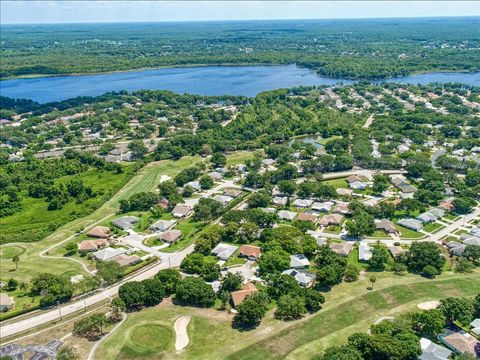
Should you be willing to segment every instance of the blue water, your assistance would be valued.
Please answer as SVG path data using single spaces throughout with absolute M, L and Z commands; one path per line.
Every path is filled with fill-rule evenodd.
M 26 79 L 16 79 L 0 81 L 0 94 L 7 97 L 32 99 L 41 103 L 64 100 L 80 96 L 96 96 L 111 91 L 149 89 L 158 89 L 169 90 L 179 93 L 187 93 L 205 95 L 235 95 L 254 96 L 261 92 L 274 89 L 294 87 L 304 85 L 331 85 L 339 83 L 350 84 L 351 80 L 321 77 L 311 70 L 293 65 L 284 65 L 280 66 L 220 66 L 167 68 L 111 73 L 107 74 L 49 77 Z M 427 73 L 400 78 L 390 79 L 388 81 L 417 84 L 425 84 L 433 82 L 460 82 L 470 85 L 480 86 L 480 73 Z

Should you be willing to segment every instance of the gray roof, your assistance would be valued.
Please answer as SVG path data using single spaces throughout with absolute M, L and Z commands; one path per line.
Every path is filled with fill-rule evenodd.
M 239 246 L 235 246 L 230 244 L 223 243 L 219 243 L 214 249 L 212 249 L 211 253 L 216 256 L 221 260 L 227 260 L 235 253 Z
M 301 254 L 297 254 L 295 255 L 290 255 L 290 267 L 293 268 L 301 268 L 308 267 L 310 264 L 309 260 L 307 259 L 305 255 Z
M 125 230 L 130 229 L 133 225 L 134 224 L 138 222 L 138 218 L 134 216 L 125 216 L 120 218 L 112 220 L 112 224 L 121 229 Z
M 123 254 L 127 252 L 127 250 L 123 248 L 114 248 L 108 247 L 106 248 L 98 251 L 94 253 L 93 254 L 96 259 L 104 261 L 107 261 L 119 255 Z
M 420 340 L 422 351 L 422 355 L 418 358 L 421 360 L 447 360 L 452 353 L 453 352 L 449 350 L 428 340 L 428 339 L 423 338 Z
M 295 279 L 300 285 L 305 286 L 310 286 L 313 282 L 315 279 L 315 274 L 314 274 L 310 272 L 293 269 L 290 269 L 283 271 L 282 274 L 286 274 L 291 276 L 295 278 Z
M 415 230 L 421 230 L 423 227 L 421 222 L 415 219 L 410 218 L 406 218 L 404 219 L 400 219 L 398 222 L 398 224 L 404 227 Z
M 158 231 L 164 231 L 168 230 L 174 226 L 176 225 L 176 220 L 159 220 L 150 226 L 150 229 Z

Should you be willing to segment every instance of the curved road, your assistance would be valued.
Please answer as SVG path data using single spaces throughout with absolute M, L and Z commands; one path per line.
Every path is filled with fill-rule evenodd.
M 162 253 L 161 262 L 144 271 L 125 279 L 121 282 L 103 290 L 84 299 L 76 301 L 31 317 L 17 322 L 0 326 L 0 338 L 2 338 L 16 334 L 55 320 L 59 319 L 60 315 L 65 316 L 81 310 L 86 306 L 90 306 L 116 295 L 120 286 L 127 281 L 138 281 L 152 277 L 160 270 L 170 267 L 178 267 L 185 256 L 193 251 L 195 245 L 192 245 L 183 250 L 175 253 Z

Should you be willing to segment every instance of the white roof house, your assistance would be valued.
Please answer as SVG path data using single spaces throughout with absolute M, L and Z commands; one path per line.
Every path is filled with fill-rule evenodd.
M 201 186 L 199 182 L 200 181 L 191 181 L 187 183 L 186 182 L 185 186 L 189 186 L 196 190 L 196 191 L 200 191 L 201 190 Z
M 98 260 L 107 261 L 119 255 L 126 254 L 127 250 L 123 248 L 114 248 L 108 247 L 93 253 L 93 256 Z
M 119 218 L 112 221 L 112 224 L 119 228 L 123 230 L 127 230 L 133 227 L 134 224 L 138 222 L 139 219 L 137 217 L 133 216 L 125 216 L 120 218 Z
M 330 210 L 334 205 L 334 203 L 330 201 L 326 201 L 328 202 L 314 202 L 311 207 L 312 207 L 312 210 L 322 212 L 329 212 Z
M 215 255 L 219 260 L 223 260 L 226 261 L 235 253 L 238 248 L 238 246 L 236 246 L 224 243 L 219 243 L 213 250 L 212 248 L 211 254 Z
M 361 181 L 356 181 L 349 183 L 349 187 L 354 190 L 363 190 L 367 188 L 367 184 Z
M 364 243 L 360 243 L 359 248 L 359 256 L 358 254 L 359 261 L 369 261 L 372 257 L 372 251 L 368 244 Z
M 278 212 L 278 216 L 280 219 L 287 220 L 291 221 L 294 220 L 297 215 L 297 213 L 292 211 L 282 210 Z
M 422 352 L 421 356 L 418 358 L 421 360 L 448 360 L 452 352 L 444 347 L 440 346 L 425 338 L 421 338 L 420 341 Z
M 426 223 L 435 222 L 437 219 L 437 217 L 433 214 L 429 212 L 427 212 L 420 214 L 416 219 L 422 223 Z
M 306 268 L 310 266 L 310 263 L 306 256 L 302 254 L 297 254 L 293 255 L 290 255 L 290 268 L 295 269 L 297 269 Z
M 470 326 L 472 327 L 472 332 L 476 334 L 476 335 L 480 335 L 480 319 L 475 319 L 475 320 L 471 322 Z
M 410 218 L 406 218 L 404 219 L 400 219 L 398 222 L 398 224 L 402 226 L 411 230 L 418 231 L 422 230 L 423 226 L 421 222 L 415 219 Z
M 223 195 L 215 195 L 212 199 L 219 202 L 223 205 L 225 206 L 226 205 L 233 200 L 233 198 L 229 196 Z
M 282 274 L 285 274 L 290 275 L 295 278 L 295 279 L 299 284 L 300 285 L 304 287 L 308 287 L 312 285 L 315 279 L 315 274 L 305 271 L 294 269 L 289 269 L 282 272 Z
M 301 208 L 305 208 L 309 207 L 313 204 L 313 200 L 307 199 L 296 199 L 292 204 L 293 206 Z
M 152 230 L 161 232 L 169 230 L 175 226 L 177 222 L 176 220 L 159 220 L 150 226 L 151 231 Z
M 269 214 L 273 214 L 276 213 L 276 209 L 271 207 L 266 207 L 268 208 L 260 208 L 260 210 L 261 210 L 265 213 Z
M 288 198 L 286 197 L 281 197 L 277 196 L 272 199 L 273 204 L 279 206 L 285 206 L 287 204 Z

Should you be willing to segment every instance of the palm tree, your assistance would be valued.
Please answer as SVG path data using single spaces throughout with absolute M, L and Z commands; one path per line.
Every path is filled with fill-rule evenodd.
M 371 286 L 372 291 L 373 289 L 375 281 L 376 283 L 376 278 L 373 274 L 370 278 L 370 281 L 372 285 Z
M 16 271 L 18 271 L 18 267 L 19 257 L 20 256 L 16 255 L 12 258 L 13 263 L 14 262 L 16 266 Z

